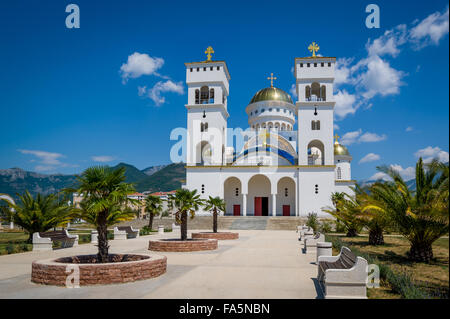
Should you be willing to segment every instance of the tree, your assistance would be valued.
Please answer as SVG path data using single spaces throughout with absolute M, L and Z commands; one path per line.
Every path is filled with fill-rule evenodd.
M 98 232 L 98 262 L 103 263 L 108 262 L 109 248 L 107 234 L 107 227 L 122 221 L 129 220 L 134 217 L 134 211 L 126 209 L 127 204 L 137 204 L 137 200 L 127 198 L 127 195 L 134 192 L 134 187 L 130 184 L 125 182 L 125 168 L 123 167 L 113 170 L 107 166 L 95 166 L 86 169 L 78 178 L 79 185 L 77 189 L 66 189 L 65 192 L 76 192 L 84 198 L 80 203 L 81 209 L 78 210 L 78 217 L 95 226 Z
M 367 209 L 365 208 L 375 204 L 379 206 L 383 204 L 377 199 L 375 195 L 370 196 L 368 187 L 361 188 L 358 184 L 355 187 L 355 195 L 358 199 L 358 203 L 361 205 L 360 210 L 360 218 L 361 222 L 369 231 L 369 245 L 384 245 L 384 237 L 383 233 L 389 222 L 387 216 L 385 212 L 381 210 Z
M 371 187 L 371 191 L 375 198 L 380 204 L 373 203 L 365 208 L 384 212 L 396 224 L 400 232 L 407 238 L 410 243 L 410 248 L 408 255 L 412 260 L 428 262 L 433 258 L 432 243 L 445 234 L 448 234 L 449 228 L 448 193 L 448 165 L 434 161 L 425 168 L 421 157 L 416 165 L 415 179 L 416 183 L 416 191 L 409 189 L 404 180 L 396 170 L 386 166 L 377 167 L 378 170 L 387 174 L 393 181 L 377 182 Z
M 192 220 L 195 216 L 195 211 L 199 209 L 199 207 L 203 205 L 203 201 L 197 193 L 197 190 L 190 191 L 186 189 L 178 189 L 174 195 L 170 196 L 168 200 L 172 201 L 172 205 L 177 210 L 175 214 L 176 222 L 181 225 L 180 230 L 181 236 L 181 240 L 187 240 L 187 224 L 188 212 Z
M 149 195 L 145 200 L 145 211 L 149 213 L 149 222 L 148 226 L 151 230 L 152 228 L 154 216 L 155 216 L 161 213 L 163 209 L 162 204 L 162 200 L 161 198 L 157 196 Z
M 359 199 L 355 196 L 351 196 L 345 193 L 340 193 L 336 196 L 337 193 L 332 194 L 332 199 L 335 203 L 335 207 L 327 207 L 323 210 L 331 215 L 343 223 L 347 231 L 346 237 L 355 237 L 361 228 L 361 208 Z
M 220 211 L 225 212 L 225 201 L 219 197 L 214 197 L 209 196 L 209 198 L 205 203 L 205 210 L 214 212 L 213 213 L 213 232 L 217 234 L 218 222 L 218 212 Z
M 52 228 L 58 227 L 66 224 L 74 217 L 74 211 L 73 207 L 67 205 L 67 198 L 60 200 L 58 194 L 42 195 L 38 193 L 34 198 L 27 190 L 22 196 L 18 194 L 19 202 L 15 204 L 9 201 L 1 199 L 7 203 L 8 207 L 2 207 L 3 214 L 7 216 L 7 219 L 20 226 L 27 231 L 29 235 L 28 242 L 31 244 L 33 233 L 38 232 L 44 232 Z

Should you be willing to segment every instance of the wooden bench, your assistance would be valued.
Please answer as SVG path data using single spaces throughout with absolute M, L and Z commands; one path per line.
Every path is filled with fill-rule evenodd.
M 367 279 L 368 263 L 364 258 L 357 256 L 347 247 L 343 246 L 339 255 L 337 256 L 320 256 L 318 259 L 318 278 L 326 299 L 339 298 L 351 298 L 366 299 L 367 297 L 366 284 Z
M 138 238 L 139 236 L 139 230 L 135 230 L 132 226 L 119 226 L 114 228 L 114 239 L 119 239 Z
M 38 232 L 33 234 L 33 250 L 52 250 L 53 242 L 61 242 L 61 248 L 66 248 L 71 247 L 78 246 L 79 236 L 77 235 L 73 235 L 69 234 L 67 230 L 62 230 L 58 231 Z

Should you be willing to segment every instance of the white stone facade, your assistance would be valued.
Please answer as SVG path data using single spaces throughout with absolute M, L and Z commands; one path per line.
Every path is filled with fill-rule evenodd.
M 321 210 L 327 206 L 332 206 L 331 198 L 332 192 L 346 192 L 351 194 L 354 182 L 351 178 L 351 158 L 346 148 L 333 140 L 334 99 L 333 94 L 334 70 L 336 59 L 328 57 L 295 58 L 295 72 L 298 100 L 295 104 L 287 93 L 272 86 L 259 91 L 245 109 L 248 118 L 249 128 L 243 131 L 227 129 L 227 120 L 229 116 L 227 109 L 230 76 L 225 61 L 208 61 L 193 63 L 186 63 L 186 81 L 188 88 L 187 120 L 188 134 L 187 142 L 186 189 L 197 189 L 202 198 L 218 196 L 226 200 L 226 215 L 251 216 L 255 215 L 280 216 L 305 216 L 309 213 L 314 212 L 321 216 L 327 215 Z M 299 129 L 293 130 L 296 121 Z M 209 214 L 207 211 L 198 214 Z

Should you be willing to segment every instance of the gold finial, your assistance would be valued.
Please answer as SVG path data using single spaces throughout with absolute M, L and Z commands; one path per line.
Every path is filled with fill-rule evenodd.
M 336 142 L 338 145 L 338 140 L 340 137 L 337 133 L 334 135 L 335 140 L 335 144 Z
M 314 42 L 308 46 L 308 49 L 311 53 L 312 51 L 312 56 L 315 57 L 316 55 L 315 53 L 321 48 Z
M 207 61 L 211 61 L 211 59 L 212 55 L 210 55 L 214 53 L 214 52 L 213 48 L 210 46 L 206 49 L 205 54 L 207 54 Z
M 278 78 L 274 77 L 273 78 L 273 73 L 271 73 L 271 76 L 267 78 L 267 79 L 271 81 L 271 87 L 273 87 L 273 80 L 276 80 Z

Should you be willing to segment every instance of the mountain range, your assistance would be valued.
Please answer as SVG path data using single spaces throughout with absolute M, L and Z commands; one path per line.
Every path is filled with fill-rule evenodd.
M 75 187 L 78 175 L 48 174 L 42 174 L 31 172 L 18 168 L 12 168 L 10 169 L 0 169 L 0 193 L 5 193 L 17 199 L 17 193 L 22 194 L 27 190 L 33 195 L 38 193 L 47 194 L 57 192 L 67 187 Z M 160 191 L 169 191 L 177 189 L 185 182 L 186 176 L 185 163 L 176 163 L 164 165 L 151 166 L 141 170 L 132 165 L 125 163 L 121 163 L 111 168 L 114 169 L 121 167 L 125 167 L 126 182 L 134 184 L 136 191 L 140 192 L 149 191 L 153 192 Z M 415 189 L 415 178 L 407 182 L 408 188 Z M 376 181 L 360 181 L 360 185 L 370 185 Z
M 77 179 L 78 175 L 48 174 L 42 174 L 31 172 L 18 168 L 13 168 L 9 169 L 0 169 L 0 193 L 5 193 L 17 199 L 17 193 L 22 194 L 27 190 L 33 195 L 39 193 L 44 194 L 55 193 L 67 187 L 76 187 Z M 133 183 L 138 192 L 151 191 L 151 192 L 160 191 L 169 191 L 180 188 L 185 181 L 186 171 L 184 163 L 177 163 L 166 165 L 151 166 L 141 170 L 132 165 L 124 163 L 120 163 L 112 168 L 113 169 L 120 167 L 125 167 L 126 182 Z

